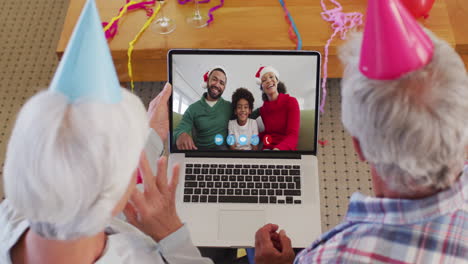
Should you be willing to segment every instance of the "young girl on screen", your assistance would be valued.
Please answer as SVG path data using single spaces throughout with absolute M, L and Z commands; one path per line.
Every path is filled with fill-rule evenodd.
M 256 120 L 248 118 L 253 109 L 254 98 L 251 92 L 244 88 L 239 88 L 232 94 L 232 102 L 233 112 L 236 118 L 236 119 L 229 121 L 229 134 L 227 142 L 231 150 L 258 150 L 259 137 L 258 136 L 258 128 Z

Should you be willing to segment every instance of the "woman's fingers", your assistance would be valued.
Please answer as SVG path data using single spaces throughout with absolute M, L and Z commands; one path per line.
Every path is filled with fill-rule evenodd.
M 135 189 L 131 195 L 130 198 L 130 202 L 133 203 L 135 211 L 136 211 L 140 214 L 146 214 L 147 210 L 147 206 L 145 198 L 143 194 L 135 188 Z
M 139 224 L 137 219 L 138 219 L 137 213 L 135 209 L 131 203 L 127 202 L 123 212 L 128 222 L 133 225 L 137 227 L 138 227 Z
M 160 92 L 161 96 L 161 101 L 162 99 L 165 103 L 166 102 L 168 101 L 171 94 L 172 89 L 172 85 L 168 82 L 166 82 L 166 83 L 161 93 Z
M 164 156 L 162 156 L 158 161 L 157 171 L 156 180 L 156 184 L 158 189 L 160 193 L 165 193 L 167 189 L 167 158 Z
M 178 164 L 176 164 L 173 166 L 173 170 L 171 182 L 169 188 L 169 190 L 172 194 L 172 198 L 175 202 L 175 199 L 176 191 L 179 180 L 180 169 L 180 165 Z
M 160 101 L 165 102 L 167 102 L 171 94 L 172 88 L 171 84 L 167 82 L 164 87 L 162 91 L 150 102 L 148 111 L 149 113 L 151 112 L 158 106 Z
M 154 183 L 154 180 L 150 166 L 145 153 L 143 152 L 140 158 L 139 167 L 143 179 L 143 183 L 145 192 L 153 192 L 156 187 Z

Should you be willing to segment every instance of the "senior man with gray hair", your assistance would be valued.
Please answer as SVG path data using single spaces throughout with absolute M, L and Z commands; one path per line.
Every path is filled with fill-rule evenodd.
M 365 34 L 356 33 L 340 52 L 340 57 L 345 67 L 342 83 L 342 118 L 344 126 L 352 136 L 356 151 L 360 159 L 369 163 L 375 197 L 368 197 L 356 192 L 351 198 L 347 215 L 342 223 L 324 234 L 309 247 L 299 253 L 295 259 L 290 241 L 283 230 L 277 233 L 278 225 L 268 224 L 256 233 L 256 263 L 424 263 L 460 263 L 468 261 L 468 168 L 464 167 L 468 142 L 468 76 L 461 59 L 449 45 L 431 33 L 420 28 L 397 1 L 383 0 L 369 0 L 369 6 Z M 395 45 L 394 39 L 408 40 Z M 402 61 L 389 63 L 393 58 Z

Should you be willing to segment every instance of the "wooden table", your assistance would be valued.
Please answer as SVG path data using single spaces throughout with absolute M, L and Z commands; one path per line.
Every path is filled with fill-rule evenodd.
M 468 69 L 468 0 L 445 0 L 446 2 L 447 8 L 453 31 L 455 42 L 455 48 L 462 57 L 465 63 L 466 68 Z
M 225 6 L 214 13 L 215 17 L 214 23 L 208 27 L 198 29 L 192 28 L 186 24 L 185 19 L 193 10 L 193 4 L 180 5 L 174 0 L 169 0 L 164 7 L 164 12 L 170 17 L 176 19 L 177 29 L 169 35 L 154 34 L 150 28 L 145 32 L 136 45 L 133 55 L 134 81 L 162 81 L 167 79 L 166 60 L 166 55 L 169 49 L 175 48 L 252 49 L 294 49 L 295 45 L 289 38 L 287 32 L 288 26 L 284 18 L 283 10 L 277 0 L 225 0 Z M 468 34 L 465 26 L 468 15 L 468 0 L 445 0 L 437 0 L 429 18 L 422 23 L 451 44 L 468 62 Z M 303 49 L 319 51 L 323 54 L 325 44 L 332 32 L 330 24 L 321 19 L 320 14 L 322 10 L 319 0 L 287 0 L 287 6 L 295 21 L 303 39 Z M 148 18 L 143 10 L 131 12 L 124 16 L 119 23 L 119 32 L 110 43 L 113 58 L 120 80 L 124 82 L 129 80 L 127 69 L 127 54 L 128 44 L 134 37 Z M 71 0 L 57 50 L 58 57 L 62 55 L 72 31 L 86 0 Z M 124 1 L 96 0 L 102 21 L 108 21 L 117 14 Z M 337 47 L 343 42 L 337 37 L 330 46 L 329 67 L 329 77 L 340 77 L 342 73 L 342 68 L 337 57 Z M 368 0 L 340 0 L 345 12 L 364 12 Z M 203 13 L 220 1 L 214 0 L 207 4 L 200 4 Z

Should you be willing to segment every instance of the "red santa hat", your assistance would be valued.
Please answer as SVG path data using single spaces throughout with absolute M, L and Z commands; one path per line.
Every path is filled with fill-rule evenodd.
M 261 77 L 265 74 L 270 72 L 274 74 L 279 81 L 279 73 L 276 69 L 271 66 L 263 66 L 259 68 L 255 76 L 257 84 L 260 85 L 261 85 Z
M 223 66 L 214 66 L 213 68 L 208 71 L 204 73 L 203 77 L 202 88 L 206 89 L 207 88 L 207 84 L 209 77 L 213 71 L 214 70 L 219 69 L 223 70 L 227 81 L 227 72 Z

